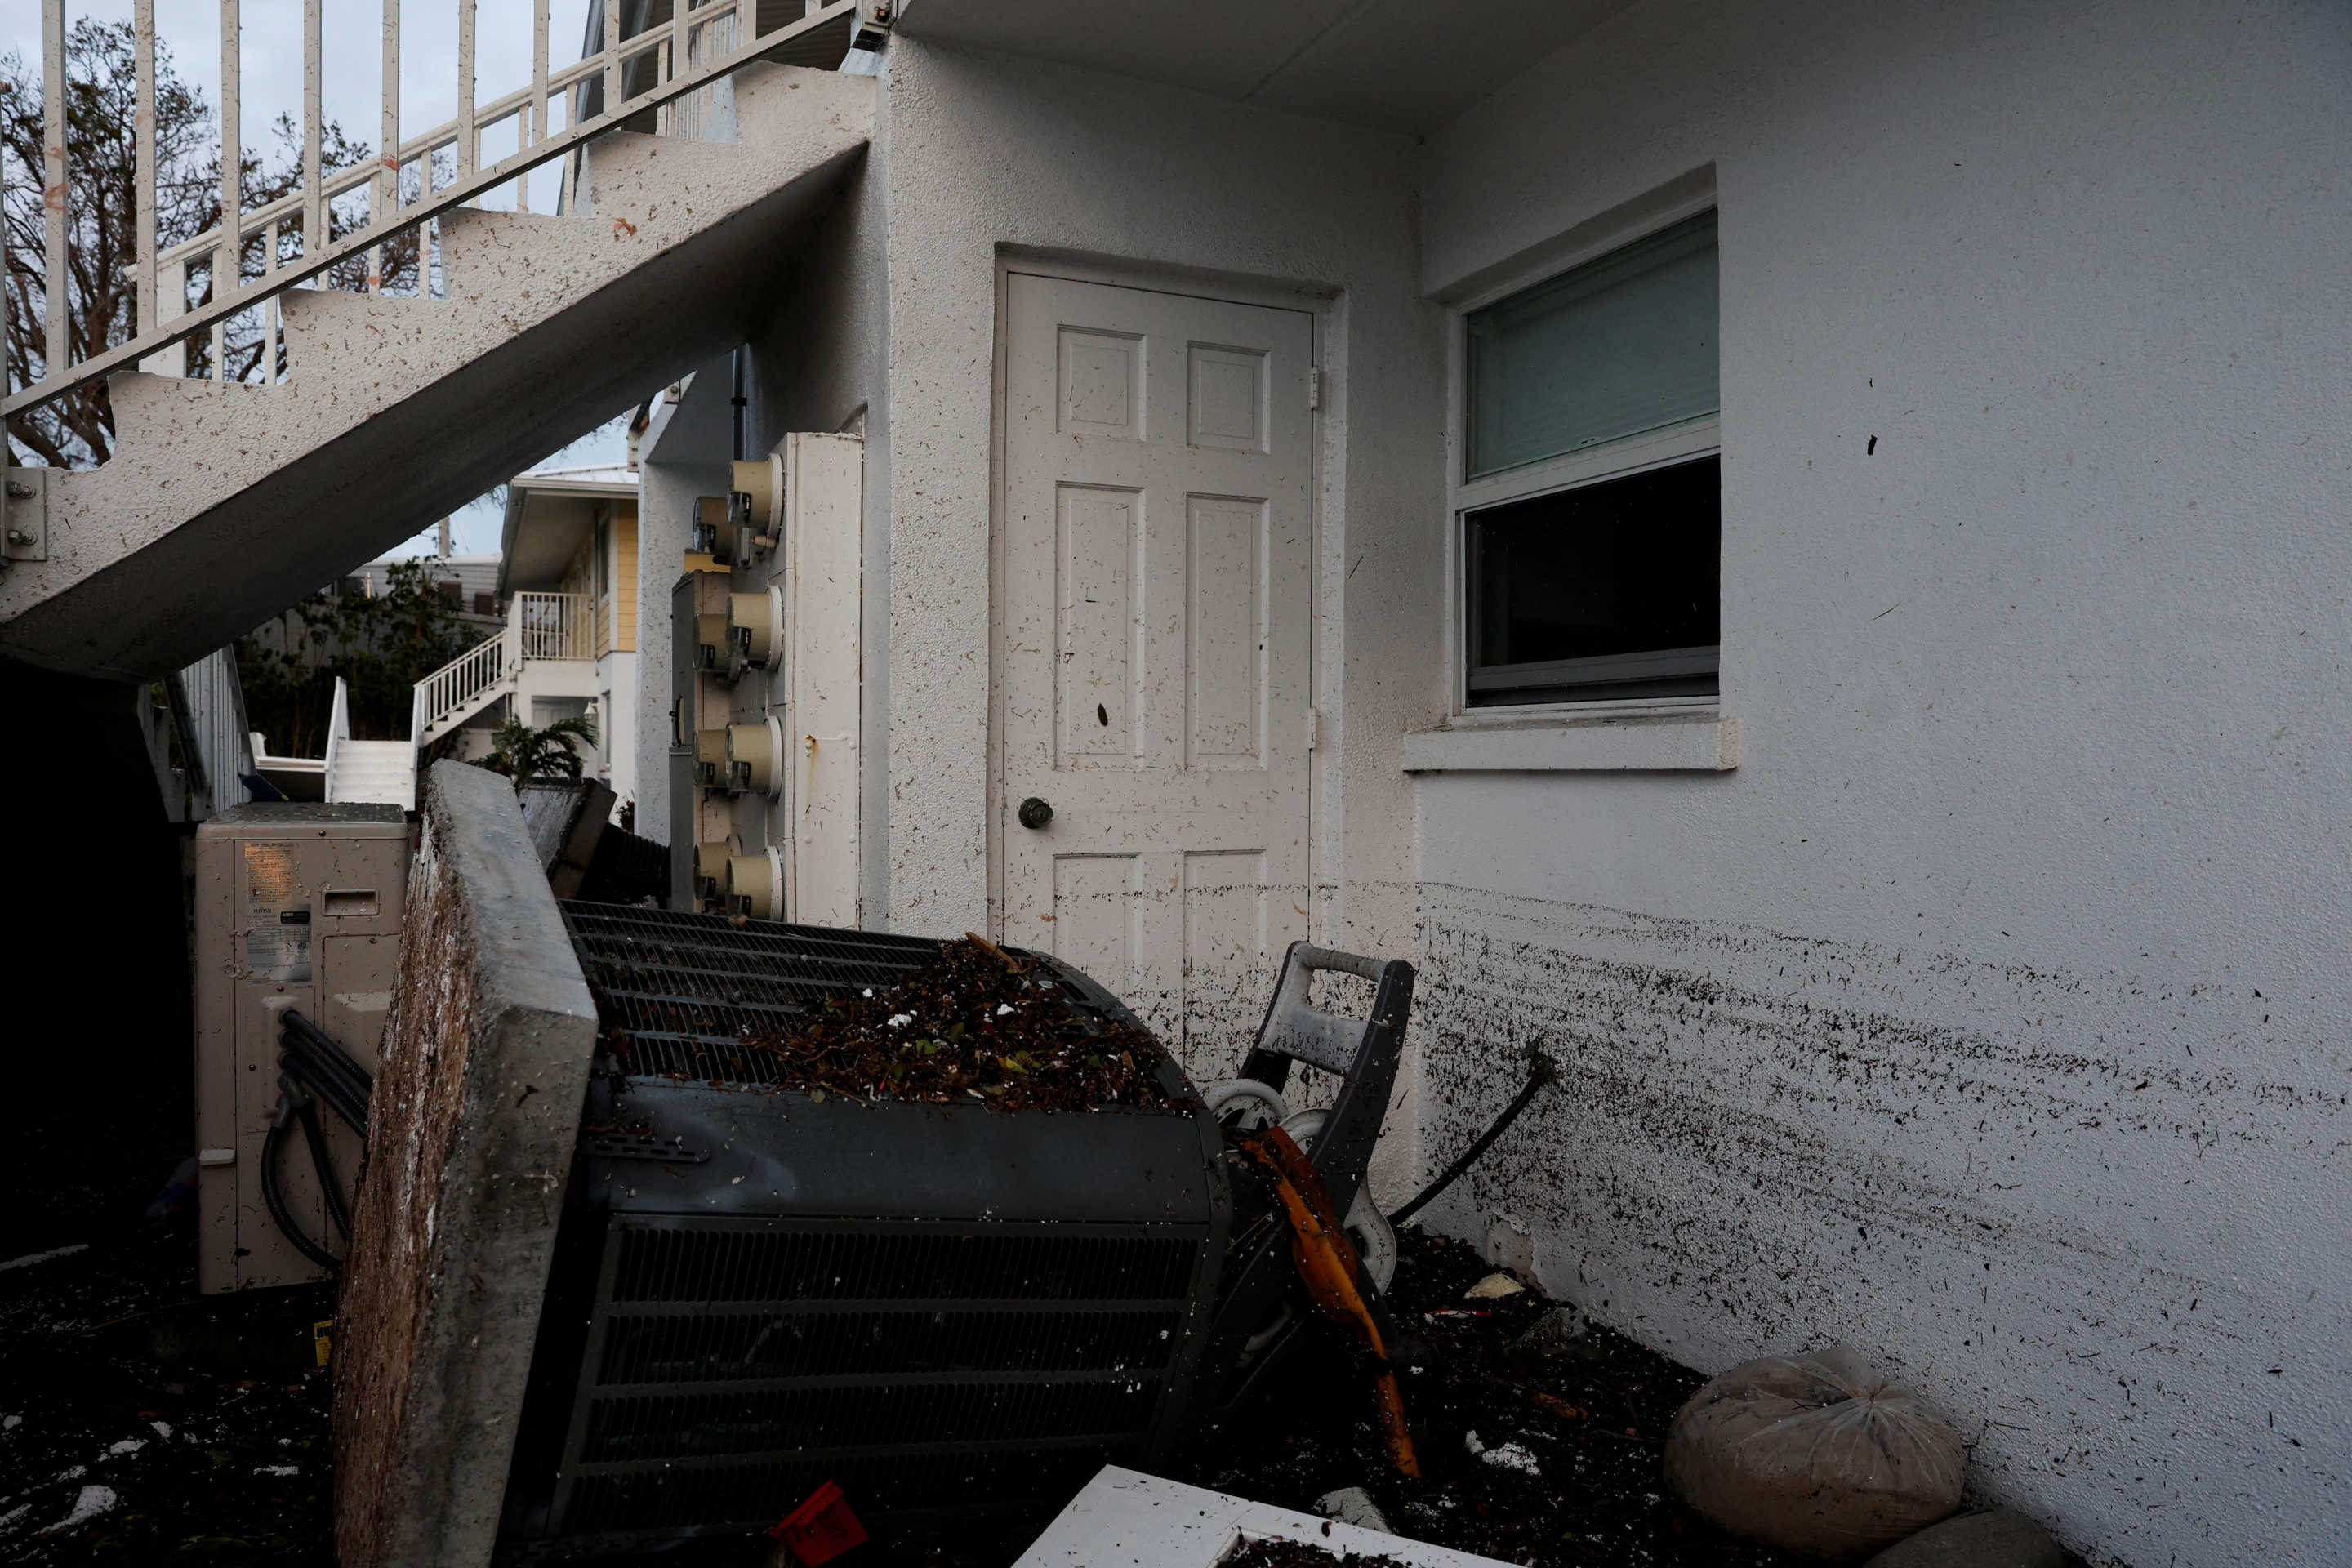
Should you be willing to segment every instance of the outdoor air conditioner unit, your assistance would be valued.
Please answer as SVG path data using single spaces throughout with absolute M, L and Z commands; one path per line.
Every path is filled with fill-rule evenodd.
M 228 808 L 199 826 L 195 840 L 194 973 L 200 1289 L 214 1292 L 291 1284 L 328 1278 L 272 1218 L 270 1194 L 313 1243 L 332 1255 L 343 1246 L 304 1137 L 281 1138 L 278 1168 L 265 1176 L 263 1152 L 278 1104 L 283 1015 L 295 1010 L 372 1072 L 398 972 L 412 833 L 404 812 L 392 805 L 254 803 Z M 332 1116 L 318 1116 L 340 1193 L 348 1199 L 356 1177 L 360 1138 Z
M 600 1040 L 506 1495 L 504 1545 L 516 1557 L 656 1552 L 700 1536 L 749 1542 L 829 1480 L 880 1534 L 1038 1525 L 1106 1461 L 1151 1466 L 1183 1429 L 1219 1280 L 1230 1206 L 1219 1127 L 1171 1061 L 1159 1070 L 1173 1109 L 1076 1114 L 824 1095 L 782 1086 L 776 1059 L 743 1037 L 919 967 L 941 944 L 914 937 L 572 901 L 562 910 L 600 1016 Z M 1115 998 L 1057 959 L 1018 953 L 1040 965 L 1072 1014 L 1090 1028 L 1128 1016 Z

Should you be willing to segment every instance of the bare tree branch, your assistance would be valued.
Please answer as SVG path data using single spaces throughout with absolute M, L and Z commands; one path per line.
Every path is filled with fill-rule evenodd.
M 135 53 L 131 26 L 77 20 L 67 42 L 68 237 L 66 363 L 79 363 L 131 339 L 137 326 Z M 8 245 L 5 372 L 11 390 L 39 381 L 53 365 L 47 336 L 47 231 L 42 193 L 44 121 L 40 68 L 13 52 L 0 58 L 0 223 Z M 216 119 L 200 90 L 178 77 L 168 50 L 158 41 L 156 58 L 155 123 L 157 241 L 167 249 L 218 226 L 221 151 Z M 112 454 L 115 425 L 107 388 L 99 383 L 7 421 L 10 462 L 23 455 L 57 467 L 98 467 Z M 239 149 L 247 205 L 265 205 L 302 188 L 305 159 L 299 128 L 283 114 L 273 128 L 274 154 Z M 230 320 L 224 333 L 227 375 L 244 381 L 275 380 L 285 372 L 282 344 L 271 354 L 257 309 Z M 413 229 L 386 246 L 386 285 L 400 292 L 415 289 L 419 277 L 420 240 Z M 331 123 L 323 128 L 321 172 L 348 168 L 369 159 L 373 149 Z M 266 275 L 267 240 L 255 235 L 239 245 L 238 271 L 247 280 Z M 213 263 L 191 263 L 183 310 L 211 300 Z M 352 258 L 331 269 L 322 285 L 356 289 L 365 284 L 365 258 Z M 210 332 L 187 339 L 189 374 L 211 374 Z M 364 213 L 330 204 L 330 238 L 364 225 Z M 280 264 L 298 258 L 308 237 L 291 225 L 278 234 Z

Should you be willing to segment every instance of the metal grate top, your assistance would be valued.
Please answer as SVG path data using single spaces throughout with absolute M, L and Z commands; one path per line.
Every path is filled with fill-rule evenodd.
M 768 1054 L 742 1049 L 742 1036 L 786 1025 L 825 999 L 887 986 L 938 956 L 943 944 L 935 939 L 573 900 L 560 905 L 604 1028 L 627 1035 L 628 1072 L 633 1076 L 678 1075 L 705 1081 L 763 1084 L 777 1081 L 781 1064 Z M 1099 1017 L 1118 1005 L 1091 984 L 1062 986 L 1065 1004 Z
M 764 921 L 735 922 L 730 917 L 567 900 L 560 906 L 605 1027 L 628 1035 L 629 1071 L 640 1075 L 680 1073 L 695 1079 L 770 1083 L 777 1075 L 773 1058 L 740 1048 L 744 1032 L 774 1029 L 828 997 L 890 984 L 936 956 L 942 944 L 932 939 Z

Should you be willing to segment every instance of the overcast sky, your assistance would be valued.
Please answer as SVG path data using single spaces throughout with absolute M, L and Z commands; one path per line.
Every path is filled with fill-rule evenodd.
M 277 150 L 268 130 L 281 112 L 302 119 L 303 0 L 241 0 L 241 139 L 248 149 L 269 154 Z M 324 0 L 322 50 L 322 113 L 355 139 L 373 146 L 382 132 L 383 0 Z M 457 0 L 401 0 L 401 124 L 404 139 L 454 119 L 457 100 Z M 477 0 L 477 102 L 530 85 L 532 74 L 532 0 Z M 156 0 L 157 35 L 182 79 L 199 88 L 216 111 L 223 70 L 219 0 Z M 0 0 L 0 51 L 15 50 L 29 64 L 41 57 L 40 0 Z M 551 0 L 550 68 L 578 60 L 590 0 Z M 548 460 L 568 466 L 625 461 L 624 423 L 618 421 Z M 499 516 L 478 503 L 458 513 L 455 531 L 460 552 L 488 552 L 499 547 Z M 132 0 L 67 0 L 67 28 L 85 16 L 106 23 L 130 20 Z M 531 182 L 531 206 L 552 212 L 557 165 L 550 163 Z M 490 162 L 515 150 L 512 122 L 485 135 L 482 157 Z M 432 549 L 436 531 L 429 528 L 418 536 L 417 549 Z M 488 205 L 512 205 L 502 196 Z

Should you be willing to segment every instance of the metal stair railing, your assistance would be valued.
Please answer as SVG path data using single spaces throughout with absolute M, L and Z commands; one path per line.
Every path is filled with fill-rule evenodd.
M 136 254 L 124 270 L 136 294 L 135 331 L 125 341 L 68 363 L 68 140 L 66 0 L 39 0 L 43 34 L 43 278 L 48 359 L 40 376 L 0 399 L 0 416 L 17 415 L 163 353 L 201 331 L 213 333 L 212 376 L 226 379 L 225 333 L 230 319 L 267 305 L 265 327 L 273 336 L 264 372 L 275 371 L 276 298 L 353 257 L 369 256 L 367 290 L 383 289 L 383 247 L 425 224 L 514 181 L 519 211 L 528 207 L 528 172 L 573 153 L 636 116 L 662 110 L 665 132 L 686 134 L 700 123 L 702 89 L 837 21 L 849 23 L 854 47 L 878 48 L 889 25 L 892 0 L 806 0 L 803 17 L 757 34 L 759 0 L 672 0 L 669 17 L 622 37 L 622 0 L 603 0 L 601 47 L 572 65 L 550 68 L 550 0 L 533 0 L 534 56 L 531 85 L 485 102 L 476 102 L 476 0 L 453 0 L 457 16 L 457 117 L 405 140 L 399 136 L 401 0 L 383 0 L 382 144 L 393 152 L 331 174 L 321 172 L 323 0 L 303 0 L 303 186 L 297 194 L 247 209 L 242 187 L 240 0 L 221 0 L 221 210 L 232 219 L 165 250 L 157 247 L 156 0 L 134 0 Z M 367 223 L 333 238 L 329 203 L 366 187 Z M 485 133 L 512 121 L 517 152 L 486 164 L 479 161 Z M 188 306 L 185 276 L 191 263 L 212 268 L 210 300 Z M 264 248 L 262 276 L 245 278 L 244 250 L 253 241 Z M 550 103 L 570 91 L 562 130 L 550 130 Z M 438 153 L 454 153 L 455 178 L 436 186 Z M 0 235 L 0 277 L 20 273 Z M 401 176 L 420 165 L 419 194 L 410 200 Z M 600 111 L 582 116 L 592 86 L 601 84 Z M 563 178 L 568 196 L 577 164 Z

